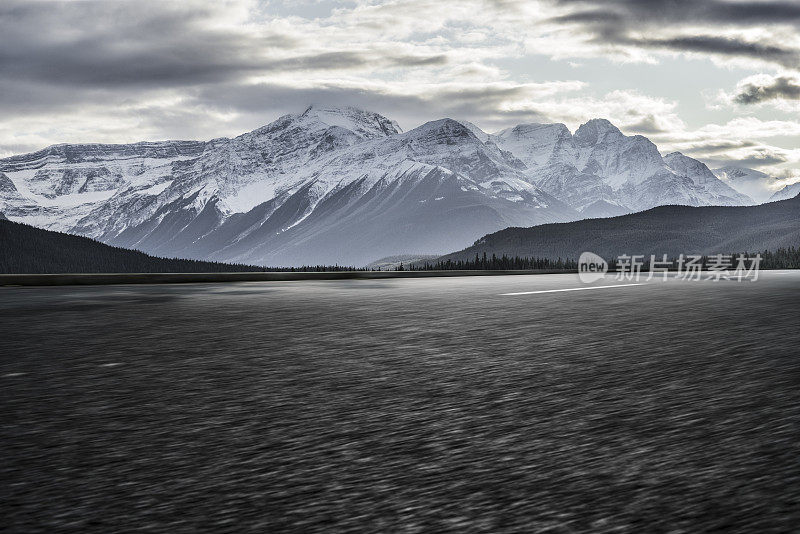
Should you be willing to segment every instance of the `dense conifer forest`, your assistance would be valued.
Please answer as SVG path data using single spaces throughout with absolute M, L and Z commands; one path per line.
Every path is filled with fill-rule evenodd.
M 779 256 L 776 251 L 768 261 L 788 261 L 789 250 L 800 245 L 800 196 L 791 199 L 754 206 L 730 207 L 708 206 L 704 207 L 662 206 L 642 212 L 612 218 L 588 219 L 567 223 L 547 224 L 524 228 L 512 227 L 481 237 L 470 247 L 439 258 L 443 263 L 448 260 L 472 262 L 476 254 L 482 259 L 484 252 L 490 257 L 548 258 L 552 261 L 561 258 L 577 258 L 586 251 L 592 252 L 607 260 L 623 254 L 667 255 L 671 258 L 683 254 L 713 254 L 745 251 L 784 250 Z
M 355 268 L 347 266 L 310 266 L 282 268 L 212 262 L 187 259 L 153 257 L 142 252 L 110 246 L 88 238 L 40 229 L 27 225 L 0 219 L 0 273 L 38 274 L 55 273 L 150 273 L 247 272 L 286 271 L 347 271 Z
M 463 260 L 445 259 L 434 262 L 427 262 L 421 265 L 412 265 L 404 268 L 411 270 L 561 270 L 573 271 L 578 269 L 577 260 L 565 259 L 550 260 L 546 258 L 533 258 L 516 256 L 510 257 L 505 255 L 498 257 L 493 254 L 488 257 L 485 253 L 481 256 L 476 254 L 475 258 L 471 260 Z M 732 266 L 736 268 L 737 258 L 741 253 L 748 258 L 748 267 L 752 258 L 759 253 L 761 257 L 759 269 L 795 269 L 800 268 L 800 247 L 788 247 L 771 251 L 732 253 L 725 254 L 731 258 Z M 714 262 L 714 256 L 702 256 L 698 263 L 705 269 Z M 616 271 L 619 266 L 617 261 L 613 258 L 609 258 L 609 271 Z M 642 260 L 642 272 L 650 270 L 650 257 Z M 667 258 L 673 264 L 673 270 L 677 268 L 678 258 Z
M 109 246 L 88 238 L 40 229 L 30 226 L 0 219 L 0 273 L 44 274 L 49 273 L 155 273 L 178 272 L 186 273 L 209 272 L 313 272 L 367 270 L 350 266 L 326 265 L 291 267 L 270 267 L 212 262 L 188 259 L 154 257 L 138 251 Z M 575 258 L 559 258 L 555 259 L 501 255 L 482 253 L 469 260 L 448 258 L 400 266 L 397 270 L 427 271 L 438 270 L 554 270 L 575 271 L 578 267 Z M 762 251 L 760 269 L 791 269 L 800 268 L 800 247 L 795 246 Z M 611 272 L 618 268 L 614 258 L 607 258 Z M 649 258 L 645 258 L 642 271 L 649 270 Z M 702 263 L 705 267 L 709 264 L 709 256 L 703 256 Z M 733 258 L 739 253 L 732 253 Z

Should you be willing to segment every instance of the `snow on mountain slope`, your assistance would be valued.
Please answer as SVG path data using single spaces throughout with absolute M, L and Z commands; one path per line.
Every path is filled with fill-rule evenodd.
M 573 137 L 579 153 L 577 166 L 584 172 L 589 172 L 603 177 L 605 183 L 616 189 L 626 185 L 637 185 L 661 170 L 663 164 L 657 147 L 643 136 L 624 136 L 619 129 L 605 119 L 593 119 L 580 126 Z
M 490 136 L 471 123 L 440 118 L 403 133 L 395 122 L 375 113 L 352 108 L 311 107 L 301 113 L 286 115 L 265 126 L 231 139 L 221 138 L 205 142 L 177 141 L 123 145 L 57 145 L 35 153 L 0 160 L 0 209 L 12 220 L 93 237 L 109 244 L 139 249 L 153 254 L 266 264 L 331 263 L 364 264 L 378 257 L 406 253 L 437 253 L 468 245 L 479 236 L 509 226 L 524 226 L 619 214 L 661 203 L 738 202 L 701 163 L 671 155 L 669 166 L 651 142 L 641 136 L 627 137 L 606 120 L 591 120 L 572 135 L 564 125 L 521 125 Z
M 525 167 L 518 160 L 508 160 L 497 148 L 484 145 L 467 127 L 453 120 L 445 119 L 425 124 L 406 133 L 368 139 L 341 149 L 319 151 L 314 143 L 291 143 L 297 164 L 280 187 L 270 184 L 277 194 L 244 213 L 231 213 L 222 188 L 204 203 L 202 210 L 194 198 L 181 197 L 183 204 L 171 204 L 167 210 L 149 210 L 150 217 L 130 225 L 122 232 L 103 235 L 103 240 L 115 245 L 140 248 L 157 254 L 175 254 L 192 257 L 224 258 L 228 261 L 293 264 L 311 262 L 368 263 L 379 249 L 381 254 L 411 250 L 435 254 L 453 243 L 469 243 L 484 229 L 576 219 L 577 214 L 566 205 L 529 182 L 519 168 Z M 174 216 L 189 211 L 192 222 Z M 430 189 L 437 194 L 422 193 Z
M 577 151 L 570 133 L 566 126 L 562 124 L 523 124 L 500 131 L 490 137 L 497 145 L 510 152 L 525 163 L 529 167 L 539 167 L 547 164 L 573 160 L 577 158 Z
M 768 201 L 773 193 L 767 186 L 773 182 L 773 178 L 767 174 L 753 169 L 731 165 L 729 166 L 713 169 L 712 172 L 721 180 L 739 192 L 748 196 L 756 202 L 761 203 Z
M 438 253 L 446 243 L 471 243 L 482 228 L 504 228 L 511 225 L 530 224 L 548 219 L 537 206 L 526 202 L 513 202 L 494 195 L 470 179 L 438 166 L 416 163 L 397 173 L 389 173 L 375 182 L 365 177 L 337 188 L 318 202 L 315 207 L 297 224 L 287 225 L 293 215 L 303 212 L 307 197 L 300 191 L 245 237 L 226 247 L 211 257 L 225 257 L 242 262 L 254 257 L 266 263 L 285 262 L 296 264 L 309 263 L 322 256 L 334 262 L 364 264 L 376 255 L 385 255 L 389 252 L 417 250 L 421 253 Z M 202 240 L 217 239 L 216 234 L 211 234 Z M 240 223 L 232 220 L 221 229 Z M 573 218 L 566 214 L 562 220 Z
M 113 197 L 121 187 L 150 187 L 169 177 L 173 162 L 189 159 L 203 151 L 203 142 L 138 143 L 129 145 L 56 145 L 34 153 L 10 157 L 0 160 L 0 170 L 14 185 L 19 197 L 15 202 L 5 198 L 0 199 L 12 220 L 60 231 L 71 231 L 75 224 L 98 206 Z
M 126 229 L 148 223 L 156 231 L 162 218 L 166 216 L 164 206 L 187 213 L 186 217 L 198 216 L 212 202 L 216 219 L 220 222 L 232 214 L 244 212 L 272 199 L 286 197 L 308 180 L 319 167 L 313 162 L 324 159 L 331 153 L 344 150 L 364 141 L 398 133 L 396 124 L 377 114 L 349 108 L 333 109 L 310 107 L 301 114 L 284 116 L 266 126 L 232 139 L 222 138 L 206 143 L 202 152 L 193 159 L 173 163 L 168 176 L 171 182 L 161 190 L 147 189 L 136 183 L 120 189 L 108 202 L 98 207 L 76 225 L 75 231 L 107 241 Z M 122 212 L 129 216 L 120 220 L 115 214 Z M 141 246 L 137 241 L 129 246 Z M 157 194 L 142 195 L 146 191 Z
M 464 120 L 457 120 L 457 121 L 471 131 L 474 136 L 479 139 L 482 143 L 486 143 L 491 136 L 476 125 L 471 122 Z
M 793 184 L 787 185 L 773 194 L 770 198 L 769 201 L 783 200 L 796 197 L 800 194 L 800 182 L 798 182 Z
M 25 201 L 25 197 L 21 195 L 13 181 L 4 173 L 0 173 L 0 198 L 5 205 L 12 206 L 16 203 L 21 203 Z
M 698 189 L 686 193 L 687 197 L 691 196 L 697 203 L 692 205 L 749 205 L 754 204 L 753 200 L 746 195 L 740 193 L 730 186 L 716 177 L 706 165 L 679 152 L 675 152 L 665 156 L 664 161 L 671 170 L 678 175 L 689 177 Z
M 563 200 L 586 216 L 615 215 L 666 204 L 711 205 L 739 205 L 753 203 L 750 199 L 729 187 L 714 176 L 703 163 L 679 154 L 663 158 L 655 145 L 643 136 L 626 136 L 606 119 L 593 119 L 580 126 L 573 136 L 562 124 L 527 124 L 504 130 L 490 137 L 491 141 L 526 163 L 528 176 L 544 190 Z
M 222 138 L 204 142 L 170 142 L 132 145 L 84 145 L 53 147 L 32 155 L 0 160 L 0 168 L 9 175 L 0 182 L 3 206 L 12 218 L 92 237 L 111 244 L 167 255 L 279 264 L 340 262 L 345 263 L 367 262 L 378 256 L 409 251 L 437 253 L 454 246 L 467 245 L 478 235 L 510 225 L 525 225 L 577 219 L 577 212 L 533 184 L 525 173 L 525 164 L 491 144 L 482 142 L 469 127 L 449 119 L 436 120 L 404 133 L 386 117 L 353 108 L 310 108 L 299 114 L 282 116 L 271 124 L 232 139 Z

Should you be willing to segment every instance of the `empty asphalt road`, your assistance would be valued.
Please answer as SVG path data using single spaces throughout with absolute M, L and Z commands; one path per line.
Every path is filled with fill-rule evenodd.
M 516 276 L 190 285 L 0 288 L 0 530 L 7 532 L 490 532 L 791 532 L 800 526 L 800 272 L 762 272 L 758 282 L 666 281 L 588 290 L 572 275 Z M 619 284 L 611 278 L 594 285 Z

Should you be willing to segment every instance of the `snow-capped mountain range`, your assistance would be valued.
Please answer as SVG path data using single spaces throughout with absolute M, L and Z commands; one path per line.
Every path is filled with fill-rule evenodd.
M 353 108 L 310 107 L 302 113 L 283 116 L 271 124 L 229 140 L 149 142 L 123 145 L 56 145 L 34 153 L 0 159 L 0 209 L 10 220 L 92 237 L 109 244 L 142 250 L 152 254 L 271 265 L 330 263 L 361 265 L 380 257 L 404 253 L 435 254 L 462 248 L 481 236 L 509 226 L 525 226 L 626 213 L 665 204 L 712 205 L 745 205 L 753 201 L 716 177 L 703 163 L 677 153 L 662 157 L 655 145 L 642 136 L 625 136 L 607 120 L 593 119 L 572 133 L 562 124 L 524 124 L 490 135 L 469 122 L 442 118 L 403 133 L 397 123 L 378 114 Z
M 663 157 L 653 143 L 643 136 L 626 136 L 606 119 L 593 119 L 582 125 L 572 135 L 564 124 L 527 124 L 504 130 L 495 135 L 489 136 L 488 143 L 494 143 L 513 154 L 526 164 L 526 173 L 537 185 L 566 202 L 584 217 L 603 217 L 638 211 L 665 204 L 704 205 L 739 205 L 752 203 L 751 199 L 722 182 L 703 163 L 676 152 Z
M 796 196 L 800 195 L 800 182 L 795 183 L 791 184 L 785 186 L 781 189 L 777 191 L 770 197 L 769 201 L 774 201 L 783 200 L 796 197 Z
M 771 202 L 796 197 L 800 192 L 800 182 L 783 186 L 780 190 L 773 189 L 779 180 L 775 177 L 760 171 L 735 165 L 730 165 L 712 170 L 713 173 L 724 182 L 741 193 L 749 196 L 757 203 Z

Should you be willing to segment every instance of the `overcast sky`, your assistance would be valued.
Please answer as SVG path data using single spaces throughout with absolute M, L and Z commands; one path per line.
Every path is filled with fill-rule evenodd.
M 800 180 L 800 1 L 676 0 L 539 0 L 270 1 L 245 0 L 149 1 L 69 1 L 1 0 L 0 11 L 0 156 L 35 150 L 54 143 L 111 142 L 170 139 L 204 139 L 236 135 L 268 123 L 286 112 L 300 112 L 309 104 L 359 106 L 396 119 L 405 130 L 441 116 L 468 119 L 488 131 L 524 122 L 562 122 L 572 129 L 592 117 L 607 117 L 627 134 L 642 133 L 657 143 L 663 152 L 679 150 L 714 167 L 735 163 L 771 173 L 782 183 Z

